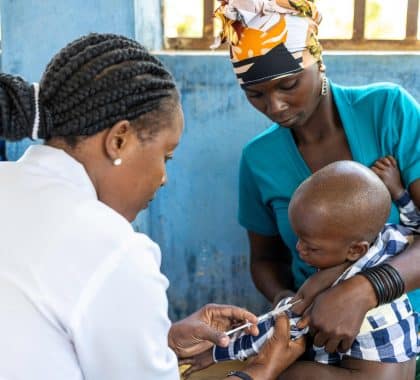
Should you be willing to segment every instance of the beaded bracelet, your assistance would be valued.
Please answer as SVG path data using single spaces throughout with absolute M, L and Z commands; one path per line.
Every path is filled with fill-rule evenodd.
M 374 267 L 363 270 L 363 271 L 359 273 L 369 280 L 373 287 L 378 301 L 378 306 L 392 301 L 399 297 L 404 293 L 405 289 L 405 285 L 403 280 L 398 272 L 395 268 L 385 262 L 384 264 Z

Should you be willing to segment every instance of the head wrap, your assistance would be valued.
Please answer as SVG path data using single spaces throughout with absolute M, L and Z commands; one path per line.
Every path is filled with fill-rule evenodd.
M 300 71 L 316 62 L 322 63 L 321 53 L 322 49 L 317 37 L 319 24 L 322 18 L 313 0 L 219 0 L 221 4 L 214 13 L 215 17 L 221 21 L 222 30 L 215 43 L 212 47 L 218 47 L 227 40 L 230 45 L 231 60 L 241 87 L 277 78 Z

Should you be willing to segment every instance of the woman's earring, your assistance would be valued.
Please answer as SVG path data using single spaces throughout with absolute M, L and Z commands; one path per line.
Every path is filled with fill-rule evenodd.
M 321 87 L 321 94 L 322 96 L 326 96 L 328 92 L 328 80 L 325 74 L 322 74 Z
M 114 160 L 113 163 L 114 166 L 120 166 L 122 163 L 122 159 L 120 158 L 118 158 Z

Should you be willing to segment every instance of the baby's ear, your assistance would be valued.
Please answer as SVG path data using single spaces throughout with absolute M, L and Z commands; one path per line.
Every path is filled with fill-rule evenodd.
M 360 241 L 358 242 L 353 242 L 350 246 L 348 250 L 347 256 L 347 260 L 354 262 L 366 254 L 369 248 L 369 243 L 366 241 Z

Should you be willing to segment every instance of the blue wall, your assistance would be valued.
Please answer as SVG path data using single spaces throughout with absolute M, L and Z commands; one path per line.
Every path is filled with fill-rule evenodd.
M 131 37 L 135 37 L 134 0 L 71 0 L 67 1 L 47 0 L 36 1 L 28 0 L 1 0 L 2 28 L 2 69 L 7 72 L 22 75 L 29 81 L 38 81 L 42 72 L 52 55 L 70 41 L 84 34 L 91 32 L 108 32 L 124 34 Z
M 270 123 L 250 107 L 237 85 L 226 55 L 216 54 L 168 54 L 160 53 L 161 57 L 174 73 L 181 91 L 186 123 L 183 139 L 173 161 L 168 164 L 169 182 L 146 212 L 136 221 L 135 226 L 149 233 L 161 246 L 163 253 L 163 270 L 172 282 L 169 291 L 172 317 L 176 319 L 209 302 L 227 302 L 245 306 L 257 312 L 268 306 L 254 288 L 248 271 L 248 247 L 245 232 L 236 222 L 238 165 L 242 146 L 252 137 L 265 129 Z M 57 50 L 79 35 L 92 31 L 121 33 L 131 37 L 135 36 L 152 48 L 159 47 L 160 26 L 154 29 L 153 24 L 159 25 L 159 1 L 107 0 L 96 1 L 76 0 L 63 2 L 48 0 L 35 2 L 27 0 L 1 2 L 3 37 L 3 71 L 24 75 L 29 80 L 38 81 L 46 63 Z M 420 55 L 325 55 L 329 78 L 341 84 L 363 84 L 375 81 L 391 81 L 402 84 L 420 101 Z M 9 159 L 16 159 L 22 152 L 23 144 L 8 144 Z

